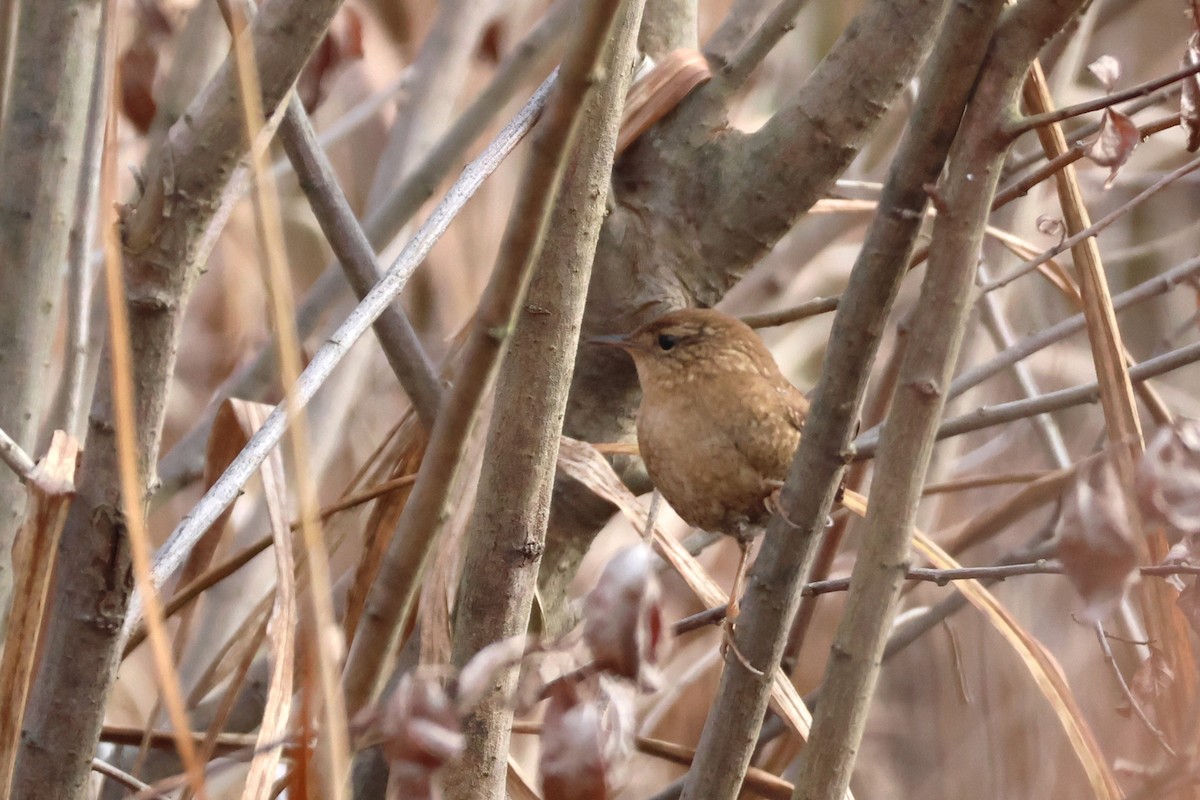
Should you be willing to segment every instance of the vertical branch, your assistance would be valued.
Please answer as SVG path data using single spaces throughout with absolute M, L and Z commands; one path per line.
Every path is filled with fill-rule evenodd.
M 755 676 L 729 655 L 715 702 L 706 723 L 684 791 L 684 798 L 730 800 L 736 797 L 757 739 L 770 689 L 800 597 L 800 589 L 838 488 L 872 363 L 928 202 L 926 186 L 937 179 L 961 118 L 1000 5 L 999 0 L 953 3 L 942 25 L 922 83 L 923 89 L 893 163 L 877 213 L 838 307 L 824 369 L 813 396 L 812 411 L 781 498 L 783 514 L 772 518 L 761 550 L 749 578 L 743 617 L 737 632 L 737 647 L 766 677 Z
M 47 4 L 14 1 L 7 6 L 9 24 L 16 16 L 16 27 L 0 31 L 0 36 L 12 36 L 0 57 L 11 59 L 11 71 L 0 61 L 0 72 L 7 72 L 3 138 L 0 142 L 0 173 L 8 178 L 0 183 L 0 249 L 5 263 L 0 272 L 0 426 L 24 449 L 32 452 L 48 399 L 46 367 L 57 326 L 69 234 L 80 186 L 85 149 L 86 119 L 103 7 L 103 0 L 76 0 Z M 0 636 L 4 631 L 11 590 L 11 548 L 22 519 L 26 490 L 9 471 L 0 471 Z
M 911 341 L 920 344 L 906 349 L 875 469 L 866 531 L 856 556 L 847 604 L 832 647 L 808 747 L 805 751 L 793 798 L 841 800 L 848 788 L 900 588 L 909 565 L 911 534 L 946 394 L 968 321 L 976 266 L 991 199 L 1008 146 L 995 138 L 995 109 L 1007 107 L 1022 75 L 985 69 L 985 76 L 973 98 L 948 162 L 947 183 L 937 191 L 941 195 L 927 270 L 912 318 Z
M 43 659 L 30 700 L 13 786 L 13 797 L 73 800 L 83 792 L 117 664 L 118 644 L 131 590 L 129 539 L 121 501 L 112 382 L 113 350 L 109 347 L 101 364 L 79 484 L 58 549 L 56 570 L 72 579 L 57 582 L 53 588 L 55 613 L 45 626 Z M 166 391 L 174 366 L 182 317 L 188 298 L 214 240 L 241 189 L 239 162 L 247 151 L 235 77 L 229 59 L 147 161 L 144 193 L 123 216 L 124 294 L 129 316 L 136 445 L 142 499 L 153 484 L 166 406 Z M 340 0 L 278 0 L 268 3 L 249 31 L 259 65 L 263 108 L 275 109 L 288 91 L 340 4 Z
M 539 255 L 551 208 L 557 196 L 562 171 L 578 127 L 581 105 L 592 87 L 596 62 L 621 0 L 595 0 L 580 14 L 573 43 L 566 55 L 554 93 L 533 137 L 533 154 L 514 205 L 495 268 L 468 334 L 454 382 L 435 423 L 421 470 L 402 515 L 396 533 L 367 600 L 365 612 L 348 657 L 343 681 L 349 710 L 354 714 L 372 700 L 385 677 L 382 667 L 387 654 L 394 649 L 417 593 L 419 578 L 445 516 L 444 507 L 464 452 L 467 435 L 482 397 L 493 376 L 500 350 L 507 340 L 532 267 Z
M 792 800 L 840 800 L 848 789 L 901 586 L 909 565 L 912 535 L 926 473 L 972 303 L 972 289 L 986 222 L 1010 140 L 1002 135 L 1004 119 L 996 110 L 1012 108 L 1025 74 L 1043 40 L 1065 23 L 1077 6 L 1068 0 L 1059 4 L 1046 4 L 1035 16 L 1027 13 L 1031 3 L 1016 7 L 998 28 L 950 155 L 930 249 L 930 261 L 913 319 L 911 342 L 902 363 L 895 397 L 882 438 L 867 518 L 868 529 L 855 561 L 847 604 L 831 650 L 808 749 L 804 753 Z
M 300 525 L 308 613 L 301 618 L 305 626 L 304 650 L 316 673 L 314 680 L 305 681 L 305 701 L 300 704 L 314 715 L 310 723 L 321 733 L 318 742 L 320 796 L 329 800 L 342 800 L 347 797 L 350 759 L 347 720 L 336 676 L 335 656 L 325 642 L 337 629 L 332 608 L 330 566 L 319 519 L 318 496 L 309 456 L 309 433 L 306 414 L 291 401 L 302 369 L 300 344 L 295 325 L 291 281 L 287 270 L 282 220 L 277 192 L 263 152 L 252 147 L 262 134 L 265 120 L 258 71 L 248 37 L 242 35 L 247 25 L 242 7 L 230 3 L 234 54 L 251 168 L 254 176 L 253 205 L 272 325 L 275 331 L 285 402 L 291 422 L 289 430 L 301 514 Z M 288 101 L 288 108 L 303 110 L 294 91 Z
M 1134 540 L 1141 553 L 1141 563 L 1159 563 L 1167 556 L 1168 544 L 1162 530 L 1143 530 L 1134 493 L 1134 464 L 1145 448 L 1121 335 L 1096 239 L 1091 235 L 1072 247 L 1083 303 L 1083 311 L 1094 362 L 1108 441 L 1113 451 L 1135 533 Z M 1148 581 L 1137 584 L 1148 635 L 1165 651 L 1176 678 L 1161 698 L 1159 709 L 1167 737 L 1177 736 L 1190 728 L 1189 711 L 1196 699 L 1196 665 L 1189 642 L 1188 626 L 1175 602 L 1173 589 L 1164 581 Z M 1059 200 L 1069 236 L 1075 236 L 1092 225 L 1072 164 L 1055 174 Z M 1052 101 L 1040 65 L 1035 63 L 1025 87 L 1024 100 L 1033 115 L 1052 111 Z M 1048 159 L 1056 158 L 1069 150 L 1061 126 L 1055 122 L 1035 129 Z
M 465 559 L 454 628 L 454 663 L 461 666 L 487 644 L 526 632 L 544 543 L 563 421 L 596 244 L 603 221 L 616 137 L 634 58 L 634 43 L 641 19 L 641 3 L 627 3 L 598 76 L 598 87 L 583 109 L 584 124 L 549 225 L 549 230 L 498 379 L 476 504 L 467 534 Z M 495 687 L 467 722 L 467 750 L 446 784 L 451 800 L 503 797 L 513 711 L 508 699 L 518 674 L 515 667 L 496 677 Z

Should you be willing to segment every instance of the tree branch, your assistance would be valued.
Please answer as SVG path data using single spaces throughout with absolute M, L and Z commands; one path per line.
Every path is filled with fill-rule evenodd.
M 617 132 L 629 83 L 642 8 L 640 2 L 626 3 L 604 60 L 603 79 L 583 109 L 584 124 L 551 219 L 545 245 L 536 266 L 499 376 L 475 508 L 466 534 L 464 564 L 455 616 L 453 662 L 460 667 L 486 645 L 527 631 L 548 517 L 562 426 L 597 238 L 604 216 Z M 509 698 L 518 677 L 517 666 L 493 678 L 494 689 L 468 717 L 466 753 L 444 783 L 449 800 L 503 798 L 513 711 Z
M 155 560 L 155 581 L 158 586 L 180 565 L 196 540 L 235 499 L 246 482 L 281 439 L 287 427 L 289 415 L 305 406 L 349 349 L 399 293 L 412 273 L 423 261 L 434 244 L 486 177 L 498 166 L 532 126 L 553 83 L 553 76 L 539 90 L 486 151 L 471 163 L 387 272 L 315 355 L 303 372 L 291 396 L 291 408 L 282 403 L 275 408 L 239 455 L 180 523 L 160 548 Z M 132 614 L 127 624 L 137 622 Z
M 905 351 L 873 481 L 866 533 L 855 561 L 847 605 L 837 630 L 822 686 L 822 700 L 815 711 L 810 743 L 803 754 L 793 800 L 841 800 L 849 786 L 900 589 L 909 564 L 912 531 L 939 420 L 972 305 L 975 272 L 991 202 L 1008 145 L 995 138 L 995 110 L 1013 102 L 1032 54 L 1008 50 L 1002 26 L 992 43 L 949 158 L 945 181 L 937 190 L 940 198 L 926 274 L 912 320 L 910 340 L 921 344 Z M 996 19 L 1002 4 L 980 5 L 979 16 Z
M 574 44 L 565 56 L 557 87 L 532 141 L 533 157 L 526 170 L 493 273 L 471 327 L 456 369 L 456 378 L 435 423 L 420 470 L 370 594 L 347 659 L 343 683 L 350 713 L 356 713 L 374 698 L 386 676 L 382 668 L 384 657 L 394 649 L 419 587 L 419 578 L 444 518 L 443 509 L 462 460 L 468 434 L 484 392 L 493 377 L 502 345 L 507 342 L 532 268 L 540 252 L 551 209 L 559 191 L 564 165 L 579 126 L 581 104 L 592 86 L 591 75 L 606 39 L 597 33 L 609 30 L 621 0 L 595 0 L 579 17 Z
M 115 671 L 118 640 L 129 599 L 129 546 L 120 504 L 113 403 L 112 358 L 104 356 L 80 478 L 80 490 L 68 516 L 58 552 L 57 573 L 73 577 L 55 584 L 52 615 L 45 631 L 42 667 L 28 705 L 24 740 L 13 783 L 14 797 L 74 799 L 83 791 Z M 173 370 L 184 307 L 214 240 L 243 186 L 241 161 L 248 150 L 233 59 L 229 59 L 147 162 L 143 196 L 124 213 L 126 293 L 130 308 L 133 380 L 138 392 L 134 409 L 139 478 L 146 496 L 153 485 L 166 404 L 166 389 Z M 259 67 L 263 109 L 275 109 L 288 91 L 339 6 L 339 0 L 280 0 L 268 4 L 248 32 Z
M 735 644 L 748 660 L 766 675 L 776 670 L 799 599 L 802 581 L 833 502 L 844 466 L 842 455 L 849 443 L 888 311 L 907 268 L 908 260 L 928 199 L 925 187 L 940 174 L 993 22 L 969 4 L 956 4 L 946 19 L 926 73 L 925 87 L 894 160 L 877 213 L 835 315 L 829 349 L 802 440 L 781 496 L 782 513 L 771 519 L 761 551 L 751 572 Z M 735 798 L 748 765 L 767 704 L 771 682 L 738 666 L 738 660 L 728 657 L 718 694 L 705 726 L 684 791 L 684 798 Z M 940 20 L 942 8 L 921 9 Z M 874 5 L 872 13 L 884 13 Z
M 433 197 L 438 187 L 503 106 L 510 101 L 530 73 L 546 60 L 551 47 L 562 35 L 576 5 L 576 0 L 558 0 L 497 69 L 491 82 L 462 114 L 452 127 L 400 184 L 365 220 L 362 227 L 373 247 L 380 248 L 397 234 L 426 201 Z M 232 396 L 247 398 L 261 396 L 276 372 L 273 343 L 268 342 L 254 359 L 230 378 L 217 392 L 200 422 L 165 455 L 159 466 L 163 486 L 175 488 L 201 474 L 204 449 L 216 410 L 225 399 Z M 296 322 L 298 332 L 302 339 L 313 333 L 324 311 L 345 288 L 345 279 L 336 264 L 330 264 L 316 281 L 297 309 Z
M 293 92 L 279 131 L 279 137 L 299 179 L 299 183 L 351 286 L 361 302 L 379 279 L 374 249 L 351 209 L 325 153 L 317 143 L 315 132 L 299 98 Z M 433 367 L 407 317 L 397 303 L 384 308 L 373 326 L 389 363 L 426 428 L 432 426 L 441 397 L 441 387 Z

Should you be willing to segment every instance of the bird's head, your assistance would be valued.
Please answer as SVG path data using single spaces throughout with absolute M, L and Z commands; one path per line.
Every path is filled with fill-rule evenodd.
M 756 333 L 740 320 L 718 311 L 709 309 L 682 309 L 665 314 L 625 335 L 593 337 L 590 342 L 621 348 L 633 358 L 644 391 L 658 384 L 677 385 L 694 381 L 710 375 L 747 373 L 764 374 L 778 371 L 772 356 Z

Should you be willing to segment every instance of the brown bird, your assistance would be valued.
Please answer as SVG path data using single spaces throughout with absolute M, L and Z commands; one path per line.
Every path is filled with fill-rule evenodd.
M 684 521 L 693 526 L 735 537 L 742 551 L 727 613 L 727 621 L 736 618 L 750 545 L 771 514 L 773 496 L 783 483 L 799 441 L 810 403 L 783 375 L 766 346 L 752 329 L 737 319 L 715 310 L 685 309 L 663 315 L 625 336 L 597 337 L 594 341 L 622 348 L 633 358 L 643 393 L 637 417 L 638 446 L 651 481 Z

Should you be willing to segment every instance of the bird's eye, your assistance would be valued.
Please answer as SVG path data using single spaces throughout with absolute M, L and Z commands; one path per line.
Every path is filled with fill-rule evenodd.
M 677 339 L 675 336 L 667 334 L 660 334 L 657 341 L 660 347 L 663 351 L 670 351 L 677 343 Z

